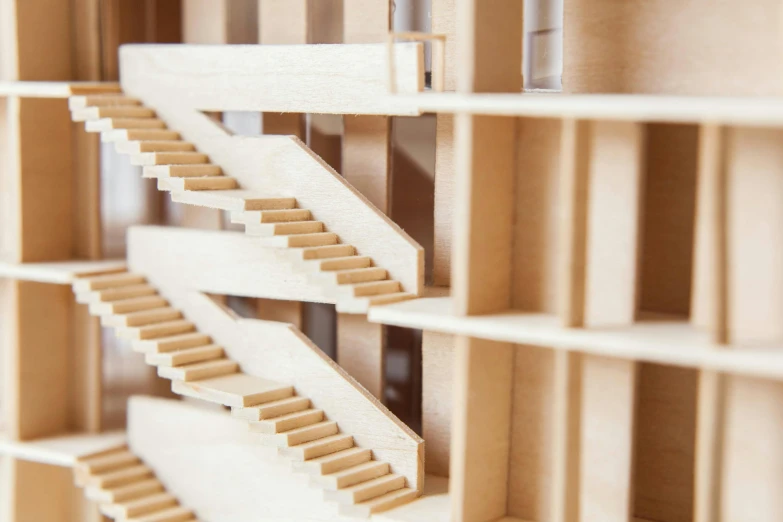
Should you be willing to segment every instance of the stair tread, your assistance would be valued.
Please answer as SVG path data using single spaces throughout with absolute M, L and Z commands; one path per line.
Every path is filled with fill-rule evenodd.
M 354 444 L 352 435 L 339 433 L 316 440 L 288 447 L 282 447 L 279 451 L 284 455 L 286 455 L 293 459 L 303 460 L 307 460 L 336 452 L 342 450 L 347 449 Z
M 314 425 L 320 422 L 324 419 L 324 411 L 319 409 L 311 408 L 299 411 L 264 420 L 251 422 L 250 426 L 253 431 L 268 434 L 274 434 L 287 433 L 294 429 Z
M 207 190 L 195 192 L 174 192 L 171 196 L 174 202 L 219 209 L 230 211 L 248 211 L 261 210 L 267 208 L 296 208 L 296 198 L 282 197 L 267 197 L 247 189 L 227 189 L 225 190 Z
M 128 484 L 145 477 L 151 477 L 153 474 L 152 470 L 144 464 L 138 464 L 103 473 L 92 475 L 87 478 L 85 482 L 88 486 L 94 486 L 102 488 L 106 488 Z
M 253 406 L 245 408 L 237 408 L 232 411 L 233 416 L 251 421 L 258 421 L 275 418 L 281 415 L 308 409 L 310 406 L 310 399 L 303 397 L 296 396 L 268 402 L 258 406 Z
M 207 344 L 209 345 L 180 349 L 167 352 L 146 354 L 145 359 L 148 364 L 159 366 L 180 366 L 186 364 L 216 359 L 220 358 L 224 356 L 224 350 L 221 345 L 213 344 Z
M 129 272 L 122 272 L 118 273 L 77 279 L 71 286 L 76 293 L 93 291 L 115 287 L 126 286 L 136 284 L 140 284 L 146 282 L 146 278 L 142 275 Z
M 392 292 L 394 293 L 381 294 L 373 296 L 350 298 L 352 297 L 339 298 L 336 305 L 337 311 L 341 313 L 366 313 L 371 306 L 378 306 L 400 302 L 419 297 L 414 294 L 407 292 Z
M 162 120 L 155 118 L 104 118 L 96 120 L 90 120 L 85 122 L 85 127 L 88 132 L 100 132 L 116 130 L 135 129 L 166 129 L 166 125 Z
M 166 191 L 189 191 L 234 189 L 238 187 L 238 182 L 234 177 L 222 176 L 179 177 L 158 178 L 158 189 Z
M 324 474 L 333 473 L 371 460 L 372 456 L 371 450 L 364 448 L 354 446 L 349 448 L 307 460 L 299 463 L 295 463 L 295 467 L 303 469 L 311 473 L 318 474 Z
M 314 276 L 320 279 L 328 281 L 334 284 L 342 285 L 381 281 L 386 279 L 388 275 L 387 271 L 383 268 L 379 267 L 365 267 L 361 268 L 357 268 L 320 272 Z
M 324 490 L 324 499 L 347 503 L 357 503 L 369 500 L 399 489 L 405 487 L 405 477 L 394 473 L 390 473 L 385 475 L 344 488 L 332 491 L 328 490 Z
M 154 353 L 167 352 L 187 348 L 207 345 L 211 343 L 211 336 L 200 332 L 190 332 L 188 333 L 171 335 L 152 339 L 134 341 L 133 350 L 145 353 Z
M 135 284 L 132 285 L 80 293 L 76 293 L 76 300 L 81 303 L 88 304 L 103 302 L 108 302 L 122 300 L 134 297 L 157 295 L 157 290 L 149 284 Z
M 115 148 L 119 153 L 128 154 L 133 154 L 153 152 L 193 151 L 197 150 L 195 145 L 190 142 L 182 140 L 136 140 L 134 141 L 123 141 L 115 143 Z
M 209 401 L 233 407 L 247 407 L 287 397 L 293 395 L 293 387 L 242 373 L 237 373 L 231 375 L 202 380 L 194 382 L 172 381 L 172 390 L 176 393 Z
M 113 452 L 108 454 L 79 462 L 74 468 L 88 474 L 95 474 L 113 469 L 125 467 L 131 464 L 139 462 L 139 458 L 127 449 Z
M 104 503 L 113 503 L 140 497 L 165 490 L 161 482 L 155 478 L 141 480 L 133 483 L 112 488 L 102 489 L 88 486 L 85 490 L 87 497 L 91 500 Z
M 399 506 L 416 499 L 419 495 L 417 491 L 411 488 L 404 487 L 374 498 L 351 505 L 342 504 L 339 508 L 340 513 L 347 516 L 362 517 L 368 517 L 373 514 L 379 513 Z
M 350 256 L 355 254 L 355 246 L 344 244 L 338 244 L 336 245 L 331 245 L 311 247 L 292 248 L 290 251 L 292 256 L 296 259 L 306 260 L 325 259 Z
M 226 357 L 219 359 L 192 363 L 180 366 L 158 366 L 158 375 L 163 378 L 176 379 L 187 382 L 201 380 L 238 372 L 239 366 L 237 362 Z
M 144 310 L 120 314 L 109 315 L 102 318 L 102 324 L 105 326 L 122 327 L 145 326 L 150 324 L 174 320 L 182 317 L 181 311 L 172 307 L 161 307 Z
M 168 336 L 173 334 L 190 332 L 195 330 L 195 325 L 186 319 L 181 319 L 177 320 L 169 321 L 136 327 L 122 327 L 116 329 L 117 335 L 122 338 L 138 340 L 145 340 Z
M 93 315 L 108 315 L 128 313 L 164 307 L 169 303 L 164 298 L 158 295 L 151 295 L 139 297 L 119 300 L 105 303 L 96 303 L 90 305 L 90 313 Z
M 193 511 L 183 506 L 178 506 L 173 508 L 169 508 L 150 514 L 142 515 L 135 517 L 130 517 L 126 519 L 126 522 L 184 522 L 192 520 L 193 515 Z
M 69 110 L 83 109 L 88 107 L 111 106 L 137 106 L 142 104 L 139 99 L 119 94 L 97 94 L 95 95 L 79 95 L 71 96 L 68 102 Z
M 147 496 L 114 504 L 111 509 L 111 511 L 118 514 L 116 516 L 125 518 L 159 512 L 177 506 L 179 503 L 176 497 L 169 493 L 164 491 Z
M 186 164 L 147 165 L 143 169 L 143 177 L 163 179 L 172 178 L 197 178 L 224 177 L 221 166 L 204 162 L 202 163 Z
M 327 489 L 333 490 L 342 489 L 366 482 L 390 473 L 390 467 L 388 463 L 375 460 L 371 460 L 351 467 L 328 474 L 313 477 L 313 483 Z
M 370 257 L 366 256 L 351 255 L 351 256 L 336 257 L 303 261 L 305 267 L 308 271 L 315 272 L 329 272 L 371 267 L 372 261 Z
M 337 234 L 330 232 L 318 232 L 314 233 L 307 233 L 291 235 L 285 235 L 266 237 L 260 239 L 263 245 L 273 247 L 279 247 L 286 248 L 291 247 L 322 246 L 336 244 L 339 240 Z
M 291 221 L 285 222 L 263 223 L 246 224 L 245 232 L 250 235 L 265 237 L 284 235 L 293 235 L 310 234 L 323 232 L 324 228 L 324 224 L 319 221 L 308 220 L 310 221 Z
M 395 280 L 387 280 L 366 282 L 341 285 L 337 290 L 338 296 L 355 297 L 366 297 L 384 294 L 397 293 L 401 291 L 401 286 L 399 282 Z
M 154 110 L 144 106 L 122 105 L 117 105 L 113 106 L 99 106 L 87 107 L 79 109 L 72 109 L 72 121 L 79 122 L 97 120 L 107 118 L 152 118 L 156 115 Z
M 168 129 L 116 129 L 109 131 L 105 131 L 101 133 L 101 140 L 104 142 L 114 142 L 148 140 L 177 140 L 181 138 L 178 132 Z
M 311 220 L 311 213 L 308 209 L 289 208 L 288 209 L 232 212 L 231 219 L 232 223 L 249 224 L 272 223 L 304 221 Z

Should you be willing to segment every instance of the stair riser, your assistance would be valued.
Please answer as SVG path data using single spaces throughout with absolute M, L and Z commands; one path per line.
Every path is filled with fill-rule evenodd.
M 315 475 L 324 475 L 338 472 L 363 463 L 370 461 L 372 457 L 371 450 L 355 448 L 358 451 L 353 451 L 348 455 L 341 457 L 336 457 L 332 458 L 327 461 L 317 464 L 311 461 L 303 462 L 293 462 L 294 469 L 300 469 L 308 473 Z
M 162 340 L 157 341 L 153 340 L 137 341 L 133 343 L 133 350 L 141 353 L 158 353 L 169 352 L 177 350 L 202 346 L 210 343 L 210 336 L 203 334 L 195 334 L 184 339 L 180 339 L 168 341 Z
M 390 470 L 388 463 L 377 462 L 373 462 L 365 466 L 360 470 L 352 473 L 346 472 L 337 478 L 333 477 L 313 477 L 310 482 L 316 486 L 333 491 L 343 488 L 350 487 L 388 474 Z
M 337 440 L 328 443 L 315 445 L 307 448 L 300 448 L 292 447 L 279 449 L 279 453 L 284 456 L 288 457 L 293 460 L 304 461 L 316 458 L 350 448 L 354 445 L 353 440 L 351 436 L 341 437 Z
M 350 491 L 339 490 L 337 491 L 324 491 L 324 497 L 326 501 L 335 501 L 347 504 L 354 504 L 368 500 L 405 487 L 405 480 L 403 476 L 392 476 L 387 479 L 386 478 L 378 479 L 378 483 L 365 486 L 360 485 L 354 487 L 357 488 Z
M 260 433 L 272 435 L 277 434 L 311 425 L 320 422 L 324 419 L 324 414 L 322 410 L 315 411 L 293 416 L 295 418 L 286 419 L 278 421 L 272 420 L 259 422 L 251 425 L 251 430 Z
M 225 361 L 208 367 L 195 369 L 189 369 L 186 367 L 166 367 L 164 366 L 158 367 L 158 375 L 164 378 L 189 382 L 212 378 L 235 373 L 239 370 L 239 365 L 234 361 L 226 359 Z
M 287 209 L 283 210 L 271 210 L 260 212 L 232 212 L 231 219 L 232 223 L 249 225 L 253 224 L 290 222 L 305 221 L 311 220 L 312 217 L 310 211 L 305 209 Z
M 232 410 L 232 415 L 238 418 L 250 421 L 260 421 L 308 409 L 310 406 L 310 400 L 305 398 L 298 397 L 291 401 L 286 400 L 285 403 L 278 405 L 271 404 L 267 406 L 248 408 L 240 408 Z
M 218 346 L 212 346 L 205 349 L 197 348 L 166 354 L 146 354 L 145 360 L 149 365 L 160 366 L 173 367 L 219 359 L 225 355 L 223 348 Z

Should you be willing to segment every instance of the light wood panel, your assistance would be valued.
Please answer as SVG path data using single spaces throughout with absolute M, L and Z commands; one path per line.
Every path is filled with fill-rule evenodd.
M 452 520 L 463 521 L 494 520 L 506 514 L 509 489 L 508 482 L 514 358 L 513 345 L 465 337 L 457 337 L 455 344 L 454 374 L 450 474 L 451 514 Z
M 122 87 L 127 94 L 139 97 L 157 109 L 173 104 L 203 110 L 246 110 L 270 112 L 295 112 L 353 114 L 417 115 L 419 110 L 409 104 L 401 104 L 387 92 L 385 60 L 387 51 L 384 43 L 349 46 L 212 46 L 208 47 L 155 45 L 151 46 L 125 46 L 121 49 Z M 423 46 L 418 43 L 399 43 L 395 45 L 397 71 L 397 92 L 409 94 L 423 90 Z M 237 74 L 236 64 L 241 64 L 241 74 Z
M 588 186 L 589 200 L 587 235 L 590 239 L 587 245 L 587 257 L 585 321 L 588 326 L 627 325 L 633 322 L 636 315 L 638 294 L 638 268 L 640 240 L 641 199 L 643 178 L 644 130 L 640 124 L 608 122 L 594 122 L 591 139 L 590 173 Z
M 385 362 L 386 334 L 384 325 L 373 323 L 369 323 L 364 315 L 344 314 L 338 314 L 337 325 L 337 360 L 344 369 L 370 392 L 375 397 L 383 402 L 385 382 Z
M 454 367 L 454 337 L 450 335 L 440 334 L 424 330 L 422 344 L 422 419 L 423 437 L 426 442 L 426 471 L 428 475 L 449 477 L 449 463 L 451 451 L 452 387 Z

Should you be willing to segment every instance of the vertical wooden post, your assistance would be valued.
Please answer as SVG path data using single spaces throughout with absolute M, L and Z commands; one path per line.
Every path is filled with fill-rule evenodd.
M 343 120 L 342 175 L 385 214 L 391 209 L 391 177 L 390 154 L 391 118 L 384 116 L 360 116 L 346 115 Z M 368 322 L 365 317 L 338 313 L 337 332 L 337 360 L 345 369 L 382 402 L 384 389 L 386 328 L 382 325 Z M 390 3 L 385 1 L 371 2 L 364 0 L 343 0 L 343 42 L 348 43 L 376 43 L 385 42 L 391 26 Z
M 638 285 L 638 261 L 640 209 L 644 144 L 642 125 L 633 123 L 595 122 L 592 126 L 588 190 L 587 237 L 585 299 L 585 326 L 631 325 L 636 317 Z M 636 362 L 587 355 L 583 358 L 580 484 L 580 521 L 628 522 L 634 505 L 632 486 L 637 373 Z
M 516 133 L 516 120 L 512 118 L 461 115 L 455 116 L 455 144 L 456 188 L 453 253 L 451 282 L 454 312 L 464 315 L 488 313 L 510 308 L 511 296 Z M 486 522 L 506 515 L 508 502 L 508 478 L 514 359 L 514 345 L 458 336 L 456 340 L 453 392 L 453 409 L 450 484 L 453 520 L 459 522 Z M 489 3 L 476 0 L 457 0 L 458 39 L 457 86 L 461 92 L 512 92 L 521 90 L 522 2 L 510 0 Z

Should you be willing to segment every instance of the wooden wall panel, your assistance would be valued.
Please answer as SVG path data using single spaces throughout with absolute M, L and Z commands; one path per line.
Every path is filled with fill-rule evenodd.
M 508 515 L 525 520 L 551 520 L 551 478 L 553 449 L 553 431 L 554 351 L 548 348 L 528 346 L 515 346 L 513 383 L 513 396 L 508 484 Z
M 696 189 L 696 178 L 698 147 L 698 127 L 689 125 L 647 124 L 646 129 L 646 164 L 643 209 L 642 236 L 640 246 L 642 254 L 640 293 L 640 310 L 683 315 L 689 314 L 691 299 Z
M 550 313 L 557 313 L 559 305 L 558 267 L 559 251 L 558 230 L 560 211 L 559 199 L 560 155 L 560 121 L 543 119 L 519 119 L 517 125 L 517 155 L 516 200 L 513 275 L 514 279 L 512 307 L 519 310 Z
M 725 430 L 723 461 L 721 522 L 771 522 L 783 519 L 783 497 L 779 493 L 783 485 L 783 446 L 780 435 L 783 431 L 783 383 L 738 377 L 730 377 L 727 387 Z
M 564 58 L 563 87 L 566 92 L 610 92 L 703 95 L 780 95 L 783 90 L 783 78 L 776 71 L 783 58 L 780 42 L 781 28 L 778 17 L 774 16 L 779 6 L 775 0 L 760 0 L 749 4 L 740 0 L 691 0 L 678 5 L 675 10 L 667 0 L 617 2 L 612 0 L 564 0 Z
M 454 351 L 455 337 L 450 335 L 426 331 L 423 333 L 422 352 L 422 417 L 423 437 L 426 441 L 425 456 L 426 473 L 448 478 L 451 443 L 452 395 Z

